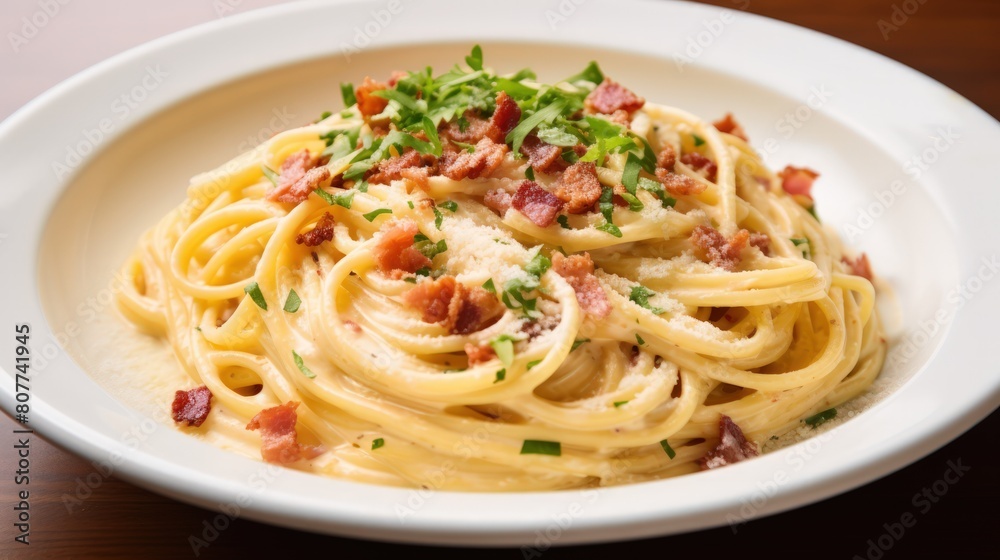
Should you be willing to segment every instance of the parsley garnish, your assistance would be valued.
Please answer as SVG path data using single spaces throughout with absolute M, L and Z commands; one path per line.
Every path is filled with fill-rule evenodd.
M 568 222 L 568 219 L 566 215 L 559 215 L 557 218 L 557 223 L 564 229 L 572 229 Z
M 471 69 L 478 71 L 483 70 L 483 57 L 481 48 L 478 44 L 473 47 L 470 56 L 465 56 L 465 60 Z
M 630 402 L 629 400 L 624 400 L 626 401 L 615 401 L 613 404 L 615 408 L 618 408 Z
M 350 191 L 345 193 L 331 194 L 319 188 L 317 188 L 314 192 L 332 206 L 337 205 L 341 206 L 347 209 L 351 208 L 354 195 L 355 195 L 355 191 Z
M 374 440 L 373 441 L 371 447 L 373 451 L 378 449 L 384 446 L 385 442 L 384 438 L 378 438 Z
M 362 215 L 367 221 L 372 222 L 380 215 L 385 214 L 391 214 L 393 210 L 385 208 L 380 208 L 368 213 Z
M 586 343 L 590 342 L 590 339 L 575 339 L 571 347 L 571 352 L 575 350 L 580 346 Z
M 432 206 L 432 209 L 435 216 L 435 226 L 440 232 L 443 222 L 443 214 L 438 210 L 436 206 Z
M 269 308 L 263 295 L 257 282 L 253 282 L 246 286 L 244 290 L 251 298 L 258 307 L 265 311 Z
M 266 178 L 275 186 L 278 186 L 280 179 L 279 174 L 265 165 L 261 165 L 261 169 Z
M 294 361 L 299 370 L 303 373 L 306 377 L 311 379 L 317 376 L 306 366 L 302 357 L 293 350 L 292 352 Z
M 520 454 L 538 454 L 554 456 L 561 456 L 561 443 L 559 442 L 544 441 L 538 440 L 524 440 Z
M 345 108 L 355 105 L 357 102 L 354 87 L 352 83 L 346 82 L 348 83 L 342 83 L 340 86 Z
M 514 349 L 513 344 L 515 339 L 509 335 L 504 334 L 490 341 L 490 344 L 498 358 L 504 366 L 509 367 L 512 365 L 514 357 Z
M 530 274 L 538 278 L 541 278 L 547 270 L 551 267 L 552 263 L 550 259 L 539 252 L 525 267 L 524 270 Z
M 837 412 L 836 408 L 832 408 L 820 412 L 803 420 L 805 423 L 813 428 L 815 428 L 824 423 L 836 417 L 837 416 Z
M 623 235 L 619 227 L 610 222 L 606 222 L 597 226 L 596 225 L 596 229 L 603 231 L 615 237 L 621 238 Z
M 535 178 L 533 167 L 529 165 L 526 169 L 525 172 L 525 177 L 529 180 L 534 182 Z
M 505 380 L 506 373 L 506 369 L 505 368 L 497 371 L 495 375 L 495 379 L 493 383 L 495 384 Z
M 645 342 L 643 338 L 638 334 L 636 334 L 635 337 L 637 342 L 639 346 L 645 345 Z
M 437 205 L 448 210 L 454 213 L 458 208 L 458 204 L 454 201 L 448 200 Z
M 700 137 L 700 136 L 696 134 L 692 134 L 692 138 L 694 142 L 694 147 L 699 147 L 705 144 L 705 140 Z
M 489 278 L 482 286 L 485 290 L 491 293 L 496 294 L 496 290 L 494 282 L 492 278 Z
M 656 293 L 641 285 L 637 285 L 632 287 L 629 299 L 634 303 L 650 311 L 655 314 L 660 314 L 664 312 L 664 310 L 660 308 L 652 307 L 648 301 L 649 297 L 657 295 Z
M 665 439 L 660 441 L 660 444 L 663 449 L 671 460 L 675 458 L 676 453 L 669 444 L 667 439 Z
M 290 291 L 283 308 L 284 311 L 290 313 L 296 313 L 299 309 L 301 304 L 301 300 L 297 293 L 292 288 Z
M 541 363 L 544 360 L 540 359 L 539 359 L 528 362 L 526 366 L 526 370 L 529 370 Z

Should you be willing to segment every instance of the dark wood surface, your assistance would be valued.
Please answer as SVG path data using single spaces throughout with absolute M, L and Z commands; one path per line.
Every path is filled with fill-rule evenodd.
M 723 528 L 658 539 L 585 547 L 555 548 L 544 553 L 545 558 L 561 558 L 693 554 L 708 558 L 744 552 L 763 557 L 858 558 L 982 557 L 997 550 L 995 538 L 1000 485 L 997 481 L 997 436 L 1000 431 L 1000 414 L 995 413 L 952 443 L 924 459 L 881 480 L 823 502 L 746 524 L 736 532 Z M 188 537 L 201 534 L 204 522 L 215 514 L 168 499 L 114 478 L 105 479 L 81 505 L 64 501 L 95 470 L 88 462 L 33 436 L 31 452 L 31 530 L 29 547 L 12 542 L 16 489 L 11 474 L 16 470 L 14 422 L 3 415 L 2 482 L 0 486 L 4 513 L 0 513 L 0 558 L 187 558 L 195 556 Z M 989 0 L 909 0 L 810 2 L 794 0 L 723 0 L 710 3 L 776 18 L 836 36 L 896 59 L 948 85 L 996 117 L 1000 112 L 1000 2 Z M 467 558 L 468 551 L 399 546 L 313 535 L 238 519 L 207 548 L 200 549 L 200 558 L 282 556 L 314 550 L 333 558 L 434 556 Z M 949 463 L 966 465 L 969 470 L 927 509 L 915 496 L 942 480 Z M 914 514 L 915 525 L 896 538 L 887 552 L 876 553 L 871 544 L 896 526 L 907 513 Z M 885 39 L 877 21 L 890 21 L 895 7 L 916 11 Z M 521 550 L 481 550 L 474 555 L 491 558 L 523 558 Z

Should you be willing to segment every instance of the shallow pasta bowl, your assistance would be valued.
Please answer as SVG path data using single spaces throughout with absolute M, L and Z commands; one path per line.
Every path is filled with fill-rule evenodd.
M 550 9 L 525 0 L 485 17 L 463 2 L 441 0 L 414 4 L 353 2 L 290 4 L 208 24 L 158 40 L 100 64 L 49 91 L 0 125 L 6 184 L 0 192 L 0 257 L 6 262 L 0 323 L 13 339 L 18 325 L 30 326 L 29 397 L 16 397 L 16 341 L 1 344 L 3 408 L 14 415 L 20 398 L 33 428 L 67 449 L 113 467 L 114 475 L 188 503 L 300 529 L 359 537 L 424 543 L 534 545 L 539 533 L 562 544 L 667 534 L 735 522 L 800 506 L 864 484 L 920 458 L 959 435 L 997 406 L 1000 390 L 996 361 L 982 346 L 1000 302 L 997 274 L 999 192 L 975 189 L 1000 144 L 1000 124 L 960 96 L 906 67 L 829 37 L 748 14 L 674 2 L 565 2 Z M 149 374 L 143 363 L 170 356 L 125 357 L 114 352 L 115 341 L 103 320 L 116 288 L 115 272 L 142 231 L 182 199 L 189 176 L 216 166 L 279 130 L 302 124 L 339 105 L 337 84 L 402 68 L 447 67 L 479 42 L 493 67 L 508 71 L 531 65 L 544 80 L 558 79 L 596 58 L 607 73 L 649 98 L 711 117 L 734 111 L 772 168 L 791 162 L 812 166 L 824 173 L 815 194 L 822 218 L 851 244 L 868 252 L 885 282 L 884 298 L 894 335 L 880 395 L 852 417 L 812 438 L 739 465 L 669 480 L 597 490 L 509 494 L 455 493 L 380 487 L 318 477 L 249 460 L 177 432 L 122 379 Z

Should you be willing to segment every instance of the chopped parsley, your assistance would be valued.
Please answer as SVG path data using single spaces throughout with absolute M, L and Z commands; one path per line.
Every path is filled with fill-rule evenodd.
M 615 408 L 618 408 L 630 402 L 629 400 L 624 400 L 626 401 L 615 401 L 613 404 Z
M 537 454 L 555 456 L 561 456 L 561 443 L 559 442 L 544 441 L 540 440 L 524 440 L 520 454 Z
M 635 337 L 637 342 L 639 346 L 645 345 L 645 340 L 638 334 L 636 334 Z
M 495 379 L 493 383 L 495 384 L 505 380 L 506 373 L 506 369 L 505 368 L 497 371 L 495 375 Z
M 275 186 L 278 186 L 280 179 L 279 174 L 265 165 L 261 165 L 261 169 L 266 178 Z
M 692 137 L 694 144 L 695 147 L 699 147 L 705 144 L 705 140 L 698 135 L 696 134 L 692 134 Z
M 526 370 L 529 370 L 541 363 L 544 360 L 540 359 L 539 359 L 528 362 L 526 366 Z
M 340 85 L 341 92 L 345 108 L 355 105 L 357 101 L 355 94 L 355 90 L 352 83 L 347 82 Z
M 676 453 L 669 444 L 667 439 L 665 439 L 660 441 L 660 445 L 671 460 L 676 457 Z
M 245 293 L 249 295 L 256 305 L 263 310 L 267 311 L 268 306 L 257 282 L 252 282 L 244 288 Z
M 345 193 L 331 194 L 320 188 L 317 188 L 314 192 L 324 200 L 331 206 L 336 205 L 341 206 L 347 209 L 351 208 L 353 199 L 356 191 L 350 191 Z
M 623 233 L 621 231 L 619 227 L 614 224 L 609 222 L 606 222 L 596 226 L 596 229 L 607 233 L 615 237 L 619 238 L 623 237 Z
M 290 313 L 296 313 L 299 309 L 301 304 L 301 300 L 297 293 L 292 288 L 290 291 L 283 308 L 284 311 Z
M 585 338 L 583 339 L 575 339 L 571 347 L 571 352 L 575 350 L 582 345 L 586 343 L 590 342 L 590 339 Z
M 492 278 L 489 278 L 482 286 L 485 290 L 493 294 L 497 294 L 496 289 L 494 282 Z
M 443 222 L 443 214 L 438 210 L 436 206 L 432 206 L 432 209 L 435 216 L 435 226 L 440 232 Z
M 373 451 L 385 446 L 385 442 L 384 438 L 377 438 L 372 441 L 371 450 L 372 448 Z
M 458 210 L 458 204 L 454 201 L 448 200 L 437 205 L 448 210 L 454 213 Z
M 410 209 L 414 209 L 415 207 L 413 201 L 408 200 L 407 202 L 408 206 Z
M 551 260 L 547 257 L 540 253 L 537 253 L 525 267 L 525 271 L 537 278 L 541 278 L 544 274 L 552 265 Z
M 525 171 L 525 177 L 529 180 L 534 181 L 535 179 L 534 171 L 532 166 L 528 166 Z
M 498 358 L 504 366 L 509 367 L 512 365 L 514 358 L 514 345 L 515 340 L 512 336 L 504 334 L 497 337 L 489 342 Z
M 805 423 L 813 428 L 815 428 L 824 423 L 836 417 L 837 416 L 837 412 L 836 408 L 831 408 L 826 410 L 825 410 L 804 419 Z
M 556 220 L 559 225 L 564 229 L 572 229 L 568 222 L 568 217 L 565 215 L 559 215 Z
M 391 214 L 393 210 L 385 208 L 380 208 L 368 213 L 362 215 L 367 221 L 372 222 L 380 215 L 385 214 Z
M 648 302 L 649 297 L 655 296 L 656 293 L 641 285 L 637 285 L 632 287 L 629 299 L 634 303 L 645 309 L 650 311 L 655 314 L 660 314 L 664 312 L 663 309 L 654 307 Z
M 300 371 L 308 378 L 312 379 L 317 376 L 306 366 L 302 357 L 293 350 L 292 353 L 294 362 Z

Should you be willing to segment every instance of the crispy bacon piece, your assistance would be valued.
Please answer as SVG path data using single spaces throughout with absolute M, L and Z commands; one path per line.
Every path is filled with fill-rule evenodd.
M 297 204 L 307 199 L 310 193 L 331 176 L 327 167 L 316 167 L 317 161 L 308 150 L 304 149 L 287 157 L 281 166 L 278 184 L 267 192 L 266 199 L 278 202 Z
M 484 196 L 484 205 L 497 212 L 502 217 L 510 207 L 512 202 L 512 195 L 505 190 L 499 188 L 488 191 Z
M 769 256 L 770 254 L 770 239 L 766 234 L 754 232 L 749 234 L 748 243 L 750 246 L 757 247 L 764 255 Z
M 736 121 L 731 113 L 727 112 L 723 118 L 712 123 L 714 127 L 721 132 L 731 134 L 745 141 L 749 141 L 745 131 L 740 124 Z
M 720 441 L 717 446 L 698 461 L 702 470 L 706 470 L 721 467 L 754 457 L 759 454 L 755 443 L 746 439 L 740 427 L 729 417 L 721 414 L 719 423 Z
M 601 193 L 601 187 L 596 170 L 596 165 L 592 162 L 578 162 L 569 166 L 558 179 L 555 186 L 555 195 L 566 203 L 566 212 L 573 214 L 581 214 L 590 211 L 599 200 Z
M 387 89 L 389 86 L 384 83 L 375 81 L 370 77 L 366 76 L 362 83 L 356 90 L 355 94 L 359 111 L 366 118 L 379 114 L 385 109 L 388 104 L 388 100 L 372 94 L 376 91 Z
M 815 180 L 820 174 L 808 168 L 800 168 L 788 165 L 778 174 L 782 181 L 782 187 L 789 195 L 800 195 L 811 199 L 811 189 Z
M 490 119 L 490 127 L 487 133 L 493 141 L 500 144 L 505 143 L 505 139 L 508 133 L 516 127 L 521 117 L 521 110 L 515 101 L 505 92 L 502 91 L 496 96 L 496 108 Z
M 585 107 L 594 113 L 612 114 L 616 111 L 621 110 L 631 113 L 643 107 L 645 100 L 626 88 L 609 78 L 605 78 L 603 82 L 592 91 L 585 99 Z
M 205 385 L 188 391 L 177 390 L 172 405 L 172 417 L 175 422 L 187 426 L 199 427 L 204 423 L 211 409 L 212 392 Z
M 358 334 L 362 333 L 362 328 L 359 324 L 352 320 L 344 320 L 343 323 L 345 327 L 349 329 L 352 333 Z
M 729 271 L 735 271 L 742 259 L 742 251 L 747 245 L 750 235 L 748 231 L 744 229 L 739 230 L 728 242 L 723 235 L 715 228 L 703 225 L 699 225 L 692 230 L 691 242 L 702 254 L 702 258 L 706 259 L 712 264 Z
M 703 155 L 697 152 L 689 152 L 683 154 L 680 159 L 681 162 L 689 166 L 699 172 L 703 172 L 703 175 L 710 181 L 715 182 L 717 174 L 717 167 L 715 163 Z
M 404 301 L 410 306 L 421 311 L 423 321 L 429 323 L 439 323 L 452 334 L 467 334 L 479 330 L 482 326 L 495 317 L 500 310 L 499 304 L 494 296 L 481 287 L 469 288 L 459 282 L 452 276 L 443 276 L 437 279 L 421 282 L 404 295 Z
M 869 260 L 866 253 L 861 253 L 858 257 L 851 259 L 846 256 L 842 257 L 842 261 L 854 275 L 863 277 L 872 282 L 874 281 L 874 277 Z
M 420 153 L 413 150 L 406 150 L 403 154 L 381 161 L 374 167 L 365 173 L 365 177 L 368 182 L 372 184 L 387 184 L 394 180 L 398 180 L 404 177 L 404 171 L 413 168 L 418 168 L 422 166 L 424 162 Z
M 317 223 L 315 227 L 307 233 L 299 234 L 296 239 L 296 244 L 303 244 L 309 247 L 314 247 L 319 245 L 326 241 L 331 241 L 334 236 L 334 228 L 335 222 L 333 217 L 328 211 Z
M 523 214 L 538 227 L 547 227 L 552 224 L 563 207 L 563 203 L 561 199 L 541 187 L 533 181 L 524 181 L 519 186 L 512 199 L 511 205 Z
M 707 185 L 688 176 L 675 173 L 662 168 L 656 168 L 656 177 L 667 191 L 673 196 L 696 195 L 701 193 L 706 190 Z
M 442 174 L 453 180 L 461 180 L 467 178 L 474 179 L 481 176 L 486 177 L 493 173 L 500 165 L 509 149 L 506 144 L 499 144 L 486 137 L 477 142 L 474 153 L 470 153 L 464 150 L 458 151 L 453 149 L 445 150 L 440 160 L 439 170 Z
M 664 170 L 673 172 L 677 159 L 677 154 L 675 148 L 670 144 L 666 144 L 657 155 L 656 167 L 666 169 Z
M 605 292 L 594 274 L 595 267 L 589 253 L 578 254 L 567 257 L 558 252 L 552 252 L 552 269 L 566 280 L 573 288 L 580 306 L 585 312 L 599 319 L 607 317 L 611 313 L 612 309 Z
M 443 123 L 439 126 L 439 134 L 443 139 L 447 138 L 459 142 L 473 144 L 486 137 L 491 125 L 490 121 L 482 118 L 474 110 L 468 110 L 463 115 L 464 125 L 457 120 L 455 122 Z
M 494 350 L 489 344 L 479 345 L 468 343 L 463 347 L 468 357 L 468 365 L 473 366 L 487 362 L 494 358 L 496 355 Z
M 608 119 L 613 122 L 627 128 L 631 125 L 631 116 L 629 112 L 623 109 L 619 109 L 608 115 Z
M 381 236 L 373 248 L 373 254 L 378 270 L 392 278 L 398 279 L 415 272 L 421 268 L 430 266 L 432 261 L 414 247 L 414 237 L 419 231 L 419 226 L 411 219 L 401 219 L 388 222 L 382 229 Z
M 520 152 L 528 158 L 528 163 L 535 172 L 551 173 L 560 170 L 562 161 L 561 157 L 561 149 L 557 146 L 546 143 L 533 134 L 525 138 L 521 145 Z
M 264 460 L 271 463 L 284 464 L 292 463 L 302 459 L 311 459 L 321 454 L 324 450 L 318 446 L 304 446 L 298 442 L 298 437 L 295 427 L 297 420 L 296 409 L 300 403 L 292 401 L 284 404 L 263 410 L 254 417 L 246 426 L 247 430 L 260 430 L 262 439 L 261 454 Z

